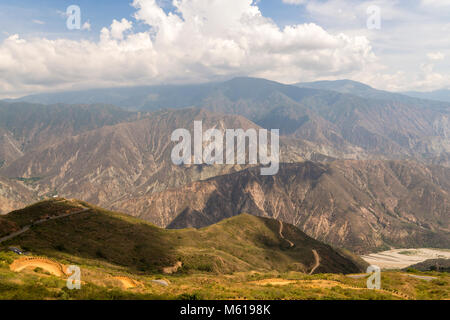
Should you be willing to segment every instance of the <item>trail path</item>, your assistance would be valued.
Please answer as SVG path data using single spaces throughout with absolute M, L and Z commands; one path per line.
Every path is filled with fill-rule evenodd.
M 317 252 L 317 251 L 313 249 L 312 251 L 314 255 L 315 259 L 315 264 L 309 274 L 313 274 L 313 273 L 320 265 L 320 257 Z
M 44 219 L 38 220 L 34 222 L 33 221 L 33 225 L 38 225 L 44 223 L 48 221 L 59 219 L 86 212 L 92 210 L 88 208 L 85 208 L 82 210 L 70 213 L 57 216 L 51 217 Z M 24 233 L 30 229 L 32 225 L 26 225 L 20 230 L 7 236 L 0 238 L 0 243 L 7 241 L 16 237 Z
M 288 242 L 290 247 L 294 247 L 294 243 L 289 240 L 285 238 L 282 232 L 283 232 L 283 223 L 280 219 L 279 221 L 280 225 L 279 232 L 280 237 L 287 242 Z
M 315 264 L 309 274 L 312 274 L 320 265 L 320 257 L 317 252 L 317 251 L 313 249 L 312 251 L 314 255 L 315 259 Z M 288 242 L 290 247 L 294 247 L 294 243 L 291 241 L 285 238 L 283 234 L 283 223 L 280 219 L 279 221 L 280 226 L 279 231 L 279 236 L 284 240 Z
M 15 272 L 19 272 L 27 268 L 40 268 L 48 272 L 53 275 L 60 277 L 67 274 L 67 270 L 65 266 L 59 263 L 52 260 L 46 258 L 36 257 L 28 257 L 26 258 L 20 258 L 16 260 L 10 265 L 10 269 Z

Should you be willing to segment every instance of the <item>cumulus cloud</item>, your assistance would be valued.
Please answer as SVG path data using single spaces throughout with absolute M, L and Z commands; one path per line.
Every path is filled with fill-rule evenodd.
M 364 82 L 378 88 L 397 91 L 420 90 L 436 90 L 450 85 L 450 65 L 443 59 L 450 54 L 450 48 L 448 44 L 448 35 L 450 31 L 450 24 L 448 20 L 448 8 L 450 4 L 450 0 L 430 0 L 408 1 L 376 0 L 309 0 L 304 5 L 305 14 L 309 20 L 325 28 L 329 32 L 334 34 L 341 33 L 364 36 L 369 40 L 378 58 L 377 63 L 366 67 L 363 71 L 351 75 L 351 79 Z M 367 8 L 374 5 L 380 8 L 381 30 L 368 30 L 367 25 L 368 14 Z M 430 61 L 436 62 L 440 61 L 439 68 L 419 67 L 428 65 Z M 338 75 L 328 79 L 338 79 L 347 75 Z
M 109 31 L 107 28 L 103 28 L 101 32 L 103 36 L 104 35 L 110 36 L 114 39 L 121 40 L 123 40 L 124 36 L 124 32 L 128 31 L 128 30 L 132 29 L 132 22 L 128 21 L 128 20 L 124 18 L 120 21 L 118 21 L 114 19 L 111 25 Z
M 43 38 L 24 39 L 18 35 L 10 36 L 0 44 L 0 91 L 9 95 L 19 95 L 35 91 L 143 84 L 152 84 L 174 82 L 197 82 L 244 75 L 265 77 L 284 82 L 309 80 L 337 75 L 345 76 L 368 68 L 376 59 L 369 42 L 366 37 L 347 35 L 343 33 L 331 33 L 316 24 L 289 25 L 281 29 L 270 19 L 263 16 L 256 3 L 250 0 L 180 0 L 172 2 L 176 11 L 167 13 L 153 0 L 135 0 L 132 4 L 136 9 L 133 19 L 147 27 L 147 31 L 133 32 L 133 22 L 126 19 L 114 20 L 111 25 L 101 30 L 100 40 L 96 42 L 84 40 L 78 41 L 66 39 L 51 40 Z

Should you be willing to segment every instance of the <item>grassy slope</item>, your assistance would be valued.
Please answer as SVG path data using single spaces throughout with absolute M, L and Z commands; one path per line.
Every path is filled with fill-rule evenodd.
M 52 200 L 41 201 L 34 204 L 26 207 L 22 209 L 13 211 L 6 216 L 3 216 L 4 219 L 16 224 L 20 228 L 30 224 L 34 221 L 42 219 L 49 217 L 65 214 L 82 210 L 83 208 L 78 202 L 59 198 Z M 1 232 L 0 236 L 2 236 Z
M 255 270 L 264 271 L 274 270 L 283 271 L 293 270 L 307 272 L 311 269 L 315 262 L 312 249 L 316 249 L 321 258 L 321 265 L 315 272 L 348 273 L 362 271 L 362 266 L 331 248 L 309 237 L 293 226 L 285 225 L 283 235 L 296 245 L 290 249 L 288 242 L 279 236 L 279 222 L 244 214 L 221 222 L 203 229 L 165 230 L 143 221 L 121 214 L 104 210 L 84 203 L 91 211 L 56 220 L 51 220 L 39 225 L 34 226 L 27 232 L 2 245 L 17 245 L 36 254 L 63 259 L 69 255 L 91 260 L 103 261 L 126 268 L 134 272 L 147 273 L 161 272 L 162 268 L 172 266 L 178 261 L 183 261 L 183 272 L 204 271 L 218 273 L 226 273 Z M 79 209 L 79 203 L 59 202 L 53 200 L 42 202 L 5 216 L 4 219 L 23 226 L 42 216 L 60 214 Z
M 279 226 L 277 221 L 246 215 L 238 216 L 200 230 L 164 230 L 137 219 L 91 206 L 92 212 L 50 221 L 34 227 L 21 236 L 0 246 L 0 299 L 238 299 L 397 299 L 402 298 L 385 291 L 365 290 L 365 279 L 352 279 L 340 274 L 326 274 L 318 269 L 321 274 L 310 275 L 290 270 L 312 263 L 309 251 L 314 247 L 321 256 L 321 263 L 330 264 L 327 268 L 339 268 L 331 260 L 344 261 L 340 255 L 355 259 L 349 252 L 342 252 L 338 255 L 329 247 L 315 241 L 288 224 L 284 226 L 283 235 L 296 244 L 295 248 L 288 248 L 288 244 L 278 236 Z M 49 257 L 65 264 L 76 264 L 82 269 L 82 290 L 68 290 L 65 286 L 65 279 L 53 276 L 38 268 L 16 273 L 9 270 L 9 266 L 18 256 L 11 252 L 1 251 L 9 245 L 19 245 L 36 255 Z M 444 299 L 450 297 L 450 278 L 448 274 L 433 272 L 421 273 L 414 271 L 418 274 L 435 276 L 439 279 L 428 282 L 409 277 L 400 272 L 382 272 L 382 288 L 389 290 L 394 290 L 412 298 L 425 299 Z M 41 217 L 42 212 L 60 214 L 80 208 L 77 203 L 49 201 L 40 203 L 4 217 L 6 221 L 22 224 Z M 161 267 L 172 264 L 179 259 L 186 265 L 181 271 L 172 275 L 160 275 Z M 114 276 L 125 276 L 141 282 L 142 287 L 124 290 Z M 256 283 L 263 279 L 289 279 L 290 283 L 282 286 Z M 167 287 L 163 287 L 151 281 L 162 277 L 171 284 Z
M 353 279 L 337 274 L 323 274 L 307 275 L 296 272 L 279 273 L 275 271 L 269 272 L 255 272 L 235 273 L 231 275 L 220 275 L 204 273 L 165 275 L 164 279 L 170 283 L 166 288 L 151 281 L 160 278 L 162 275 L 139 275 L 128 273 L 123 269 L 100 262 L 98 266 L 82 264 L 82 259 L 75 262 L 80 263 L 82 284 L 81 290 L 67 290 L 65 279 L 53 276 L 38 268 L 16 273 L 9 270 L 9 264 L 18 257 L 11 252 L 0 252 L 0 300 L 7 299 L 165 299 L 350 299 L 401 299 L 407 297 L 411 299 L 450 299 L 450 275 L 446 273 L 429 272 L 425 273 L 413 272 L 419 275 L 430 275 L 438 278 L 429 282 L 409 277 L 402 272 L 382 272 L 382 291 L 366 289 L 366 279 Z M 112 276 L 126 276 L 140 282 L 142 286 L 125 290 Z M 260 283 L 265 279 L 278 282 L 285 280 L 290 282 L 286 285 L 278 285 L 270 283 Z M 396 295 L 391 292 L 399 292 L 401 296 Z

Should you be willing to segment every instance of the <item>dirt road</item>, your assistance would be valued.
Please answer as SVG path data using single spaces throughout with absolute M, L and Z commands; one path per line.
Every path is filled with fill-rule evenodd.
M 320 257 L 317 252 L 317 251 L 313 249 L 312 251 L 314 255 L 315 259 L 315 264 L 309 274 L 313 274 L 313 273 L 320 265 Z
M 290 247 L 294 247 L 294 243 L 289 240 L 285 238 L 282 232 L 283 232 L 283 223 L 280 219 L 279 221 L 280 225 L 279 232 L 280 237 L 287 242 L 288 242 L 288 243 Z
M 92 210 L 88 208 L 84 208 L 84 209 L 79 211 L 61 215 L 47 218 L 48 219 L 43 219 L 33 222 L 33 225 L 38 225 L 44 223 L 48 221 L 59 219 L 86 212 Z M 16 237 L 24 233 L 30 229 L 32 225 L 26 225 L 20 230 L 7 236 L 0 238 L 0 243 L 7 241 Z

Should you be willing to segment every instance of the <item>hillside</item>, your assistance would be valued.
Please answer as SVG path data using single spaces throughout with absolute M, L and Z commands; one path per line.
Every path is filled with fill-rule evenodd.
M 51 196 L 56 195 L 81 199 L 103 206 L 108 206 L 112 202 L 124 197 L 144 195 L 183 185 L 193 181 L 202 180 L 219 175 L 238 171 L 246 167 L 245 165 L 216 165 L 212 166 L 202 165 L 177 166 L 172 163 L 171 152 L 176 143 L 171 141 L 171 133 L 178 128 L 186 128 L 193 132 L 194 121 L 202 119 L 205 132 L 208 128 L 227 129 L 261 129 L 257 125 L 242 117 L 234 115 L 226 115 L 193 108 L 163 111 L 151 113 L 142 119 L 104 127 L 77 135 L 62 138 L 60 142 L 28 152 L 12 163 L 1 168 L 0 172 L 7 177 L 16 178 L 36 179 L 36 190 L 40 196 Z M 280 145 L 281 159 L 286 162 L 302 161 L 306 157 L 325 159 L 313 145 L 296 140 L 281 138 Z
M 52 105 L 45 105 L 20 102 L 9 103 L 0 101 L 0 161 L 5 160 L 9 162 L 16 159 L 25 153 L 33 150 L 40 149 L 59 142 L 61 138 L 72 136 L 101 127 L 135 119 L 141 116 L 110 105 L 95 104 L 89 105 L 58 104 Z M 6 153 L 9 148 L 10 152 Z
M 279 219 L 297 226 L 313 238 L 341 247 L 345 247 L 359 253 L 377 250 L 390 246 L 405 247 L 418 247 L 425 246 L 445 248 L 450 247 L 450 183 L 450 170 L 444 167 L 426 166 L 413 162 L 355 161 L 338 161 L 326 164 L 308 162 L 296 164 L 283 164 L 278 175 L 268 177 L 260 176 L 256 168 L 193 183 L 187 186 L 147 196 L 121 199 L 112 205 L 114 209 L 132 214 L 161 226 L 170 228 L 203 227 L 243 212 L 247 212 L 255 215 Z
M 412 265 L 404 269 L 406 270 L 410 270 L 412 269 L 422 271 L 431 271 L 446 272 L 450 272 L 450 259 L 428 259 L 428 260 L 415 264 Z
M 269 219 L 243 214 L 203 229 L 169 230 L 160 229 L 146 222 L 124 215 L 107 211 L 76 200 L 55 199 L 41 202 L 11 213 L 0 220 L 0 299 L 35 299 L 68 300 L 104 299 L 111 300 L 137 299 L 216 300 L 242 299 L 247 300 L 307 299 L 384 300 L 445 299 L 449 297 L 449 279 L 447 273 L 431 272 L 421 273 L 413 270 L 382 273 L 382 290 L 366 289 L 366 274 L 347 274 L 366 270 L 367 264 L 345 250 L 336 250 L 310 238 L 293 226 Z M 78 265 L 81 270 L 81 290 L 69 290 L 66 286 L 69 265 Z M 2 241 L 1 236 L 7 232 L 15 231 L 34 220 L 35 225 L 8 241 Z M 20 256 L 8 250 L 11 245 L 27 251 L 25 256 Z
M 28 204 L 29 204 L 38 200 L 37 195 L 25 185 L 19 181 L 5 178 L 0 176 L 0 215 L 5 214 L 13 210 L 21 208 Z
M 15 160 L 19 158 L 23 155 L 21 148 L 21 144 L 13 137 L 12 133 L 0 127 L 0 168 L 11 163 Z
M 92 261 L 97 260 L 124 267 L 133 272 L 160 273 L 165 268 L 173 266 L 181 262 L 183 272 L 197 271 L 223 273 L 254 270 L 265 271 L 273 270 L 282 271 L 294 270 L 303 272 L 328 273 L 349 273 L 362 271 L 364 266 L 357 258 L 336 250 L 309 237 L 293 226 L 285 224 L 280 233 L 280 223 L 274 220 L 243 214 L 202 229 L 169 230 L 161 229 L 143 221 L 122 214 L 111 212 L 84 203 L 59 199 L 42 202 L 2 217 L 3 235 L 8 234 L 7 223 L 20 227 L 34 219 L 38 219 L 44 216 L 56 216 L 79 210 L 85 207 L 91 209 L 59 219 L 51 219 L 30 229 L 22 234 L 1 244 L 4 246 L 13 245 L 21 247 L 36 254 L 60 259 L 72 256 Z M 317 268 L 317 262 L 313 250 L 319 255 L 320 261 Z
M 201 167 L 203 166 L 186 168 L 173 165 L 170 156 L 174 143 L 170 142 L 171 132 L 178 128 L 192 128 L 194 119 L 204 119 L 204 124 L 229 127 L 248 127 L 252 124 L 246 120 L 235 117 L 224 118 L 220 115 L 210 115 L 198 110 L 190 109 L 178 112 L 164 111 L 138 121 L 122 123 L 86 132 L 79 135 L 66 137 L 59 143 L 28 153 L 10 165 L 3 168 L 2 172 L 9 177 L 39 178 L 37 186 L 39 195 L 56 195 L 79 198 L 100 205 L 105 205 L 118 198 L 128 195 L 154 191 L 161 191 L 170 186 L 179 186 L 198 179 L 207 178 L 232 169 L 226 166 L 215 168 Z

